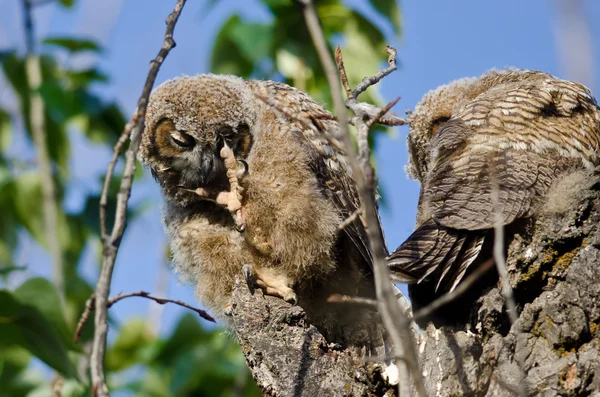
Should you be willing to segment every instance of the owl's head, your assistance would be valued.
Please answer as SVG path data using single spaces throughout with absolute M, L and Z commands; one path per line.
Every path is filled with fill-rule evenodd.
M 431 139 L 438 133 L 442 126 L 456 114 L 468 103 L 480 95 L 492 89 L 497 89 L 503 85 L 524 80 L 546 79 L 553 76 L 539 71 L 512 69 L 492 70 L 477 78 L 473 77 L 459 79 L 430 91 L 426 93 L 409 117 L 410 131 L 407 140 L 409 156 L 409 163 L 407 167 L 408 174 L 422 183 L 425 176 L 429 170 L 430 150 Z
M 194 190 L 199 187 L 214 187 L 222 190 L 227 186 L 226 169 L 219 153 L 225 142 L 232 148 L 237 158 L 245 158 L 249 153 L 252 143 L 252 131 L 257 118 L 257 111 L 252 93 L 245 82 L 238 77 L 207 74 L 192 77 L 184 76 L 167 81 L 155 89 L 150 97 L 139 155 L 140 160 L 151 169 L 152 173 L 161 185 L 166 198 L 172 200 L 181 205 L 185 205 L 196 198 L 194 194 L 186 191 L 186 189 Z

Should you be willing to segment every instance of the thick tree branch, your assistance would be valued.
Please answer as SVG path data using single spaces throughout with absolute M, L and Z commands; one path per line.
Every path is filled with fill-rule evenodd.
M 507 274 L 519 312 L 515 327 L 511 327 L 501 280 L 486 290 L 473 305 L 469 322 L 464 326 L 444 326 L 437 328 L 430 324 L 419 338 L 423 373 L 427 373 L 425 380 L 427 392 L 444 396 L 459 395 L 493 396 L 502 395 L 518 395 L 523 370 L 527 377 L 527 395 L 558 395 L 591 396 L 600 393 L 600 282 L 600 274 L 597 269 L 600 262 L 600 183 L 594 189 L 584 192 L 580 202 L 565 214 L 547 214 L 540 216 L 536 222 L 516 234 L 510 243 L 506 260 Z
M 95 330 L 93 342 L 90 367 L 94 394 L 101 397 L 108 396 L 109 392 L 104 377 L 104 358 L 106 350 L 108 298 L 110 291 L 110 284 L 118 250 L 126 225 L 126 217 L 127 203 L 130 195 L 136 163 L 136 156 L 141 140 L 148 100 L 160 67 L 170 50 L 175 47 L 173 32 L 186 0 L 178 0 L 173 11 L 166 19 L 166 29 L 164 42 L 157 56 L 151 63 L 149 72 L 138 103 L 131 132 L 131 141 L 125 156 L 125 166 L 118 196 L 114 224 L 109 237 L 105 224 L 102 235 L 103 247 L 103 262 L 100 277 L 95 290 Z M 110 163 L 102 194 L 105 198 L 110 182 L 108 177 L 112 175 L 116 161 Z M 106 202 L 100 206 L 101 220 L 106 221 Z M 115 148 L 117 154 L 123 144 L 120 139 Z
M 252 296 L 245 283 L 237 282 L 234 288 L 232 302 L 232 319 L 236 335 L 255 379 L 265 396 L 289 397 L 304 396 L 374 396 L 393 395 L 393 389 L 382 379 L 382 365 L 365 362 L 361 355 L 328 343 L 318 330 L 307 322 L 303 310 L 298 306 L 293 306 L 278 298 L 264 295 L 259 290 Z

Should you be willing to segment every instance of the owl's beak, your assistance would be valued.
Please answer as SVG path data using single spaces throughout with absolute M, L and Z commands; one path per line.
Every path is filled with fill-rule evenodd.
M 214 172 L 213 165 L 214 167 L 214 156 L 212 148 L 206 147 L 199 150 L 197 159 L 198 159 L 197 169 L 198 173 L 198 177 L 200 181 L 203 185 L 209 182 L 214 176 L 213 174 Z

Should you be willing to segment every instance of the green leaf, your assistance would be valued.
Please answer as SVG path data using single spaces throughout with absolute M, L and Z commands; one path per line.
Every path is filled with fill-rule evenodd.
M 71 8 L 74 4 L 74 0 L 59 0 L 59 2 L 63 7 L 67 8 Z
M 109 80 L 108 76 L 95 68 L 90 68 L 85 70 L 75 71 L 67 71 L 67 76 L 70 81 L 71 85 L 78 88 L 84 88 L 95 82 L 107 83 Z
M 119 107 L 114 103 L 109 104 L 103 104 L 100 110 L 92 114 L 86 115 L 88 118 L 86 125 L 82 126 L 82 129 L 86 135 L 92 142 L 108 144 L 113 147 L 123 131 L 126 121 L 126 119 Z
M 39 173 L 33 172 L 29 172 L 22 175 L 17 179 L 12 181 L 9 187 L 12 191 L 14 203 L 15 212 L 19 221 L 27 230 L 32 237 L 41 245 L 45 246 L 44 223 L 41 202 L 42 204 L 42 193 Z
M 67 324 L 64 313 L 64 309 L 55 286 L 49 280 L 42 278 L 31 278 L 26 281 L 14 291 L 14 295 L 21 303 L 29 305 L 37 309 L 56 329 L 62 337 L 64 344 L 71 349 L 80 350 L 72 341 L 74 331 Z
M 401 31 L 401 18 L 399 6 L 397 0 L 369 0 L 372 6 L 394 26 L 396 35 L 400 37 Z
M 149 328 L 148 324 L 143 319 L 132 319 L 125 324 L 120 330 L 119 334 L 115 342 L 108 351 L 106 357 L 106 365 L 109 370 L 117 371 L 122 370 L 134 364 L 139 363 L 140 355 L 147 345 L 156 339 Z
M 188 350 L 199 343 L 206 343 L 210 338 L 210 334 L 205 331 L 200 324 L 196 316 L 189 313 L 184 313 L 175 328 L 171 335 L 161 349 L 156 359 L 156 361 L 166 366 L 171 366 L 179 354 Z
M 13 262 L 12 255 L 18 241 L 18 237 L 17 232 L 19 225 L 15 209 L 15 191 L 13 181 L 7 177 L 0 179 L 0 212 L 2 215 L 2 220 L 0 223 L 0 266 L 16 266 Z
M 67 377 L 76 377 L 76 370 L 68 356 L 65 344 L 57 331 L 36 308 L 19 302 L 10 292 L 1 289 L 0 294 L 0 346 L 5 347 L 19 345 L 25 348 L 45 363 Z
M 76 38 L 68 37 L 52 37 L 44 40 L 43 43 L 49 45 L 53 46 L 57 46 L 67 50 L 73 53 L 88 51 L 99 53 L 103 51 L 101 47 L 93 40 Z
M 257 62 L 268 57 L 271 50 L 273 39 L 273 26 L 253 23 L 243 23 L 232 26 L 229 32 L 229 37 L 236 45 L 242 55 L 247 59 Z
M 2 154 L 6 152 L 11 142 L 12 138 L 12 122 L 10 114 L 1 109 L 0 110 L 0 159 Z
M 8 265 L 10 266 L 6 266 L 0 267 L 0 276 L 6 276 L 16 271 L 22 271 L 27 270 L 27 266 L 22 266 Z
M 50 81 L 42 84 L 39 90 L 39 92 L 43 99 L 50 117 L 57 123 L 61 124 L 71 117 L 75 115 L 83 112 L 83 103 L 74 91 L 64 89 L 57 81 Z
M 211 59 L 211 70 L 216 73 L 225 74 L 231 74 L 241 76 L 249 76 L 254 68 L 252 59 L 247 58 L 239 47 L 237 42 L 232 37 L 231 31 L 241 23 L 240 19 L 238 15 L 233 15 L 225 23 L 220 31 L 217 35 L 213 49 Z

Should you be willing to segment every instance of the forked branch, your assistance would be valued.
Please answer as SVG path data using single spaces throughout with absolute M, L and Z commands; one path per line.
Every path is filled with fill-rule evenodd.
M 102 268 L 95 292 L 95 328 L 91 356 L 90 369 L 94 396 L 104 397 L 109 395 L 104 375 L 104 359 L 105 355 L 108 329 L 107 323 L 110 286 L 114 267 L 120 243 L 125 230 L 127 205 L 131 190 L 136 163 L 136 155 L 140 145 L 147 105 L 152 88 L 161 65 L 172 48 L 176 45 L 173 39 L 173 32 L 186 0 L 178 0 L 173 11 L 166 19 L 167 24 L 164 41 L 158 55 L 150 64 L 150 69 L 137 106 L 137 110 L 115 147 L 114 156 L 109 165 L 101 197 L 100 213 L 103 250 L 103 259 Z M 130 144 L 125 156 L 125 165 L 117 200 L 116 211 L 112 230 L 109 235 L 107 225 L 106 205 L 108 194 L 108 189 L 120 152 L 126 141 L 131 130 Z
M 355 125 L 359 130 L 366 127 L 367 133 L 364 137 L 368 136 L 368 128 L 363 120 L 365 114 L 374 116 L 380 113 L 380 108 L 371 113 L 367 111 L 368 107 L 356 106 L 356 111 L 348 102 L 355 99 L 354 97 L 344 104 L 342 88 L 338 74 L 338 69 L 335 64 L 326 41 L 315 7 L 311 0 L 296 0 L 302 10 L 306 24 L 326 74 L 327 80 L 332 92 L 332 101 L 334 105 L 334 111 L 340 127 L 340 136 L 336 137 L 341 142 L 348 157 L 363 209 L 364 220 L 373 257 L 375 282 L 378 306 L 384 325 L 389 334 L 393 344 L 393 352 L 395 357 L 404 357 L 415 382 L 417 389 L 421 395 L 425 395 L 425 390 L 419 368 L 416 349 L 410 325 L 411 321 L 397 300 L 385 260 L 387 253 L 382 237 L 379 233 L 379 222 L 376 208 L 373 172 L 368 161 L 359 161 L 350 139 L 348 123 L 346 121 L 346 107 L 350 108 L 356 116 Z M 369 79 L 359 89 L 364 90 L 378 79 Z M 406 388 L 409 384 L 407 377 L 403 376 L 400 380 L 400 386 Z M 394 65 L 387 74 L 391 73 L 395 67 L 395 56 L 393 56 Z M 349 92 L 349 84 L 345 82 L 346 91 Z M 396 360 L 397 366 L 402 364 Z M 381 79 L 386 73 L 382 73 Z

